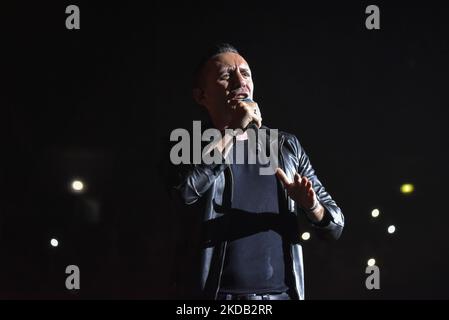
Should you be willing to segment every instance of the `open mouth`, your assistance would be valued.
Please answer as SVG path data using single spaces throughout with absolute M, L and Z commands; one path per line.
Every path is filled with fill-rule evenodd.
M 242 100 L 248 97 L 248 94 L 244 93 L 241 93 L 236 95 L 232 98 L 238 100 Z

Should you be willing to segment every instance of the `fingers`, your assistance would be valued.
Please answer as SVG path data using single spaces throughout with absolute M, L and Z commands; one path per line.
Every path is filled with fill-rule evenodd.
M 260 128 L 262 123 L 262 117 L 259 109 L 257 103 L 245 103 L 248 104 L 243 107 L 247 113 L 248 116 L 251 123 L 252 121 L 256 122 L 258 128 Z
M 285 173 L 281 168 L 277 168 L 275 173 L 278 178 L 279 178 L 284 187 L 290 186 L 291 182 Z
M 260 114 L 252 114 L 252 121 L 255 121 L 257 125 L 258 128 L 260 128 L 262 124 L 262 116 L 261 118 Z
M 306 177 L 301 177 L 297 172 L 295 175 L 295 179 L 297 175 L 298 177 L 298 178 L 294 180 L 298 182 L 297 183 L 301 185 L 301 187 L 306 188 L 308 192 L 311 188 L 312 190 L 312 182 Z
M 313 189 L 309 189 L 308 192 L 308 196 L 309 198 L 313 198 L 314 196 L 314 190 Z
M 295 173 L 293 183 L 301 188 L 305 188 L 307 192 L 313 191 L 313 185 L 311 181 L 306 177 L 302 177 L 297 173 Z M 281 168 L 277 168 L 275 173 L 276 175 L 283 183 L 288 185 L 292 183 L 288 177 L 285 173 Z
M 297 186 L 299 190 L 303 190 L 304 194 L 307 194 L 308 197 L 311 198 L 313 197 L 314 193 L 312 181 L 311 181 L 306 177 L 302 177 L 297 173 L 295 173 L 294 180 L 295 186 Z
M 297 173 L 295 173 L 295 183 L 301 188 L 307 188 L 307 183 L 311 182 L 305 177 L 302 177 Z
M 309 181 L 307 177 L 304 177 L 303 180 L 303 184 L 305 188 L 309 191 L 312 187 L 312 182 L 310 180 Z
M 307 197 L 312 203 L 312 207 L 315 202 L 315 192 L 312 185 L 312 182 L 306 178 L 303 179 L 307 179 L 307 182 L 305 184 L 305 188 L 307 196 Z
M 295 173 L 294 180 L 296 184 L 300 184 L 301 182 L 301 176 L 297 173 Z
M 282 183 L 288 192 L 289 196 L 295 201 L 302 207 L 307 208 L 312 208 L 317 198 L 315 192 L 313 188 L 313 183 L 306 177 L 301 177 L 301 175 L 297 173 L 294 174 L 293 181 L 290 181 L 289 177 L 285 173 L 281 168 L 277 168 L 275 173 Z
M 260 128 L 262 124 L 262 118 L 260 110 L 256 102 L 239 101 L 236 106 L 236 108 L 240 108 L 245 114 L 246 120 L 248 124 L 254 121 L 257 125 L 258 128 Z
M 257 124 L 258 128 L 260 128 L 262 124 L 262 116 L 259 108 L 257 104 L 254 106 L 253 113 L 253 120 L 255 120 Z

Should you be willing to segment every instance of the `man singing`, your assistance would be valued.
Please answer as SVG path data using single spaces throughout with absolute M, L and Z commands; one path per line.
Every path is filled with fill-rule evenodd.
M 245 60 L 234 47 L 228 44 L 222 44 L 215 47 L 201 62 L 195 75 L 193 94 L 195 101 L 207 110 L 212 126 L 222 134 L 212 151 L 218 153 L 224 160 L 230 158 L 235 160 L 209 164 L 203 162 L 179 167 L 177 181 L 173 183 L 174 196 L 183 204 L 176 210 L 189 213 L 193 220 L 198 219 L 198 226 L 195 230 L 197 239 L 182 239 L 199 251 L 195 261 L 190 261 L 192 273 L 186 276 L 191 287 L 187 297 L 191 298 L 237 300 L 277 300 L 304 299 L 304 279 L 302 251 L 300 243 L 300 226 L 298 216 L 303 213 L 317 232 L 334 239 L 339 239 L 344 225 L 344 218 L 340 209 L 318 179 L 306 153 L 294 135 L 279 131 L 277 135 L 277 166 L 272 174 L 261 174 L 261 170 L 265 165 L 257 156 L 255 163 L 248 160 L 252 151 L 249 129 L 256 127 L 255 132 L 267 129 L 262 123 L 262 115 L 258 104 L 253 100 L 254 86 L 251 69 Z M 187 261 L 178 262 L 178 267 L 187 269 Z M 235 161 L 239 156 L 243 161 Z

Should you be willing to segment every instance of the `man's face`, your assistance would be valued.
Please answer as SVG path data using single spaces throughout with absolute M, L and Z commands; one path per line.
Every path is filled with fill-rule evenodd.
M 217 55 L 210 59 L 204 67 L 202 74 L 202 79 L 200 82 L 200 89 L 195 96 L 198 103 L 206 107 L 216 128 L 224 129 L 230 120 L 232 107 L 240 100 L 244 98 L 253 98 L 253 92 L 254 86 L 251 75 L 251 72 L 247 62 L 239 54 L 228 52 Z

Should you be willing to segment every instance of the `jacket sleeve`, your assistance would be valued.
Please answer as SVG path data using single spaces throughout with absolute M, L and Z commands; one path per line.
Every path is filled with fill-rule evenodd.
M 210 188 L 212 184 L 228 165 L 226 164 L 197 164 L 193 165 L 185 166 L 178 168 L 177 184 L 173 188 L 185 204 L 193 204 Z
M 301 176 L 304 176 L 311 180 L 313 188 L 320 203 L 325 209 L 323 220 L 318 223 L 315 223 L 308 219 L 321 235 L 335 239 L 339 238 L 342 232 L 344 225 L 344 217 L 341 210 L 328 192 L 327 192 L 317 176 L 306 153 L 295 136 L 295 145 L 298 158 L 299 159 L 298 172 Z

